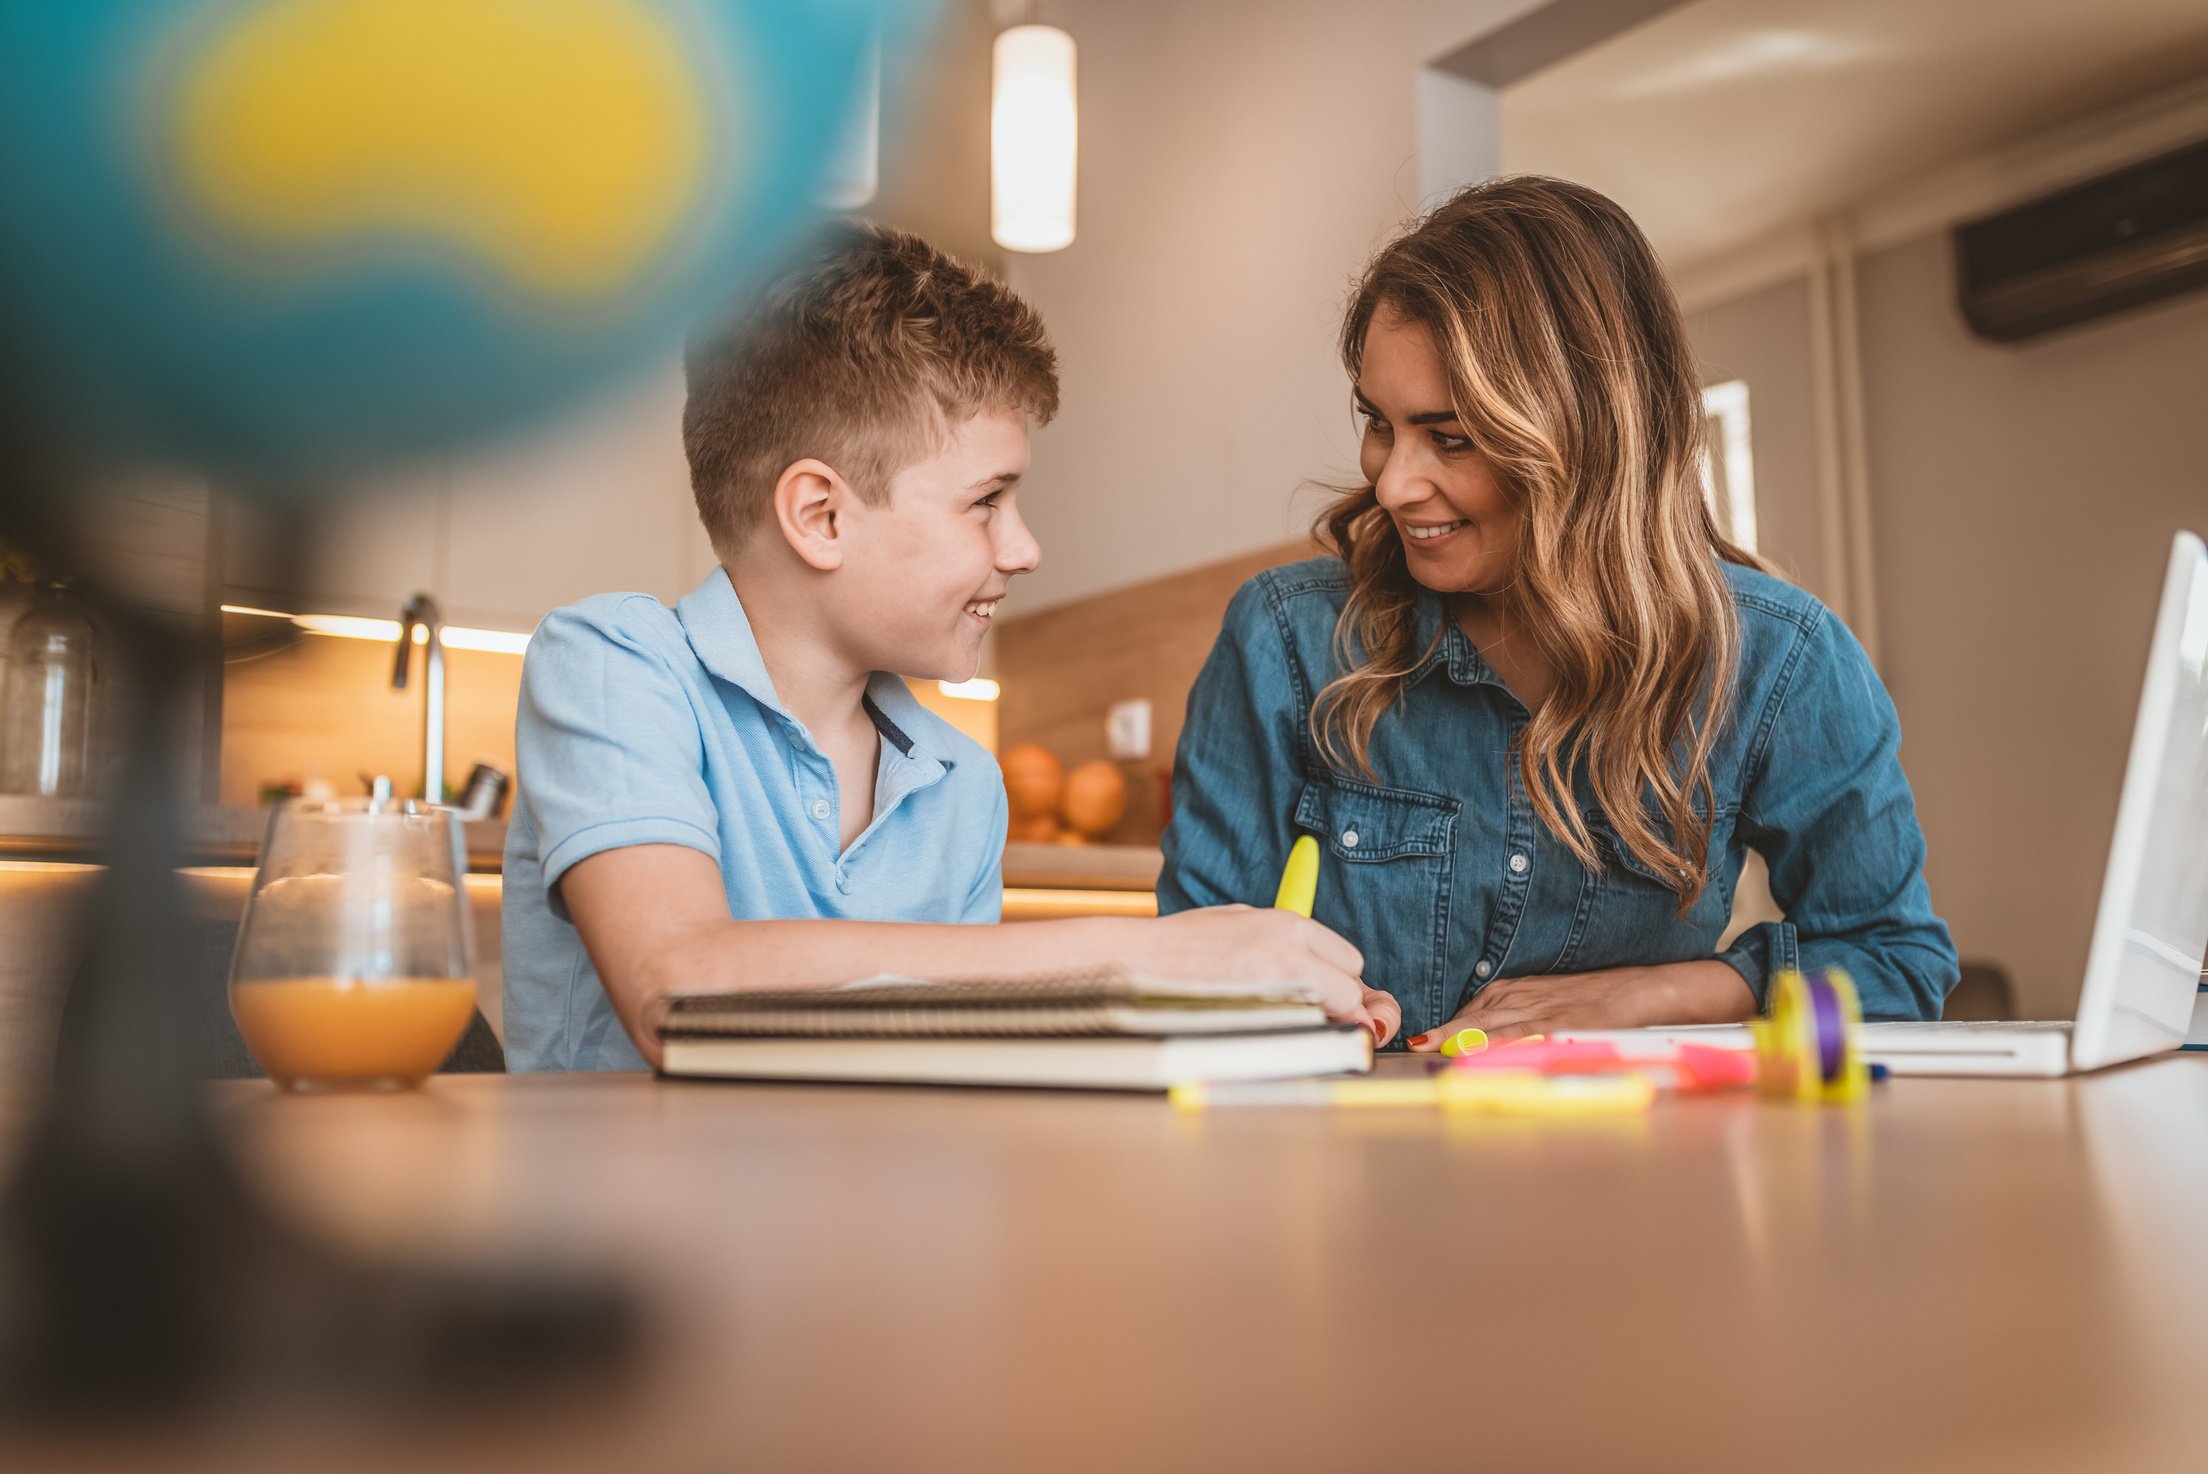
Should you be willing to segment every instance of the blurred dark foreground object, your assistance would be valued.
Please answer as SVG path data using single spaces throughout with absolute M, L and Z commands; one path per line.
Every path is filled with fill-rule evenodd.
M 13 1418 L 101 1421 L 238 1405 L 411 1410 L 492 1405 L 505 1395 L 541 1396 L 557 1384 L 604 1385 L 634 1356 L 643 1327 L 637 1307 L 612 1281 L 586 1275 L 358 1261 L 316 1243 L 282 1218 L 245 1182 L 201 1098 L 201 1070 L 220 1066 L 221 1037 L 208 1020 L 215 938 L 188 921 L 173 858 L 183 852 L 181 789 L 156 741 L 135 740 L 122 776 L 105 876 L 92 903 L 88 951 L 65 1008 L 53 1086 L 0 1208 L 0 1409 Z M 125 610 L 107 609 L 105 619 L 145 683 L 149 710 L 140 731 L 159 733 L 195 677 L 174 635 Z
M 798 242 L 872 44 L 892 63 L 935 10 L 933 0 L 614 0 L 541 7 L 488 0 L 288 5 L 262 0 L 73 0 L 0 7 L 0 535 L 58 575 L 82 573 L 66 508 L 117 470 L 148 462 L 216 477 L 227 489 L 293 503 L 356 474 L 540 418 L 667 352 L 702 315 L 724 311 Z M 139 693 L 53 1077 L 0 1189 L 0 1415 L 99 1422 L 250 1406 L 411 1412 L 606 1380 L 639 1346 L 640 1312 L 610 1281 L 585 1274 L 362 1261 L 317 1243 L 281 1217 L 248 1185 L 211 1114 L 191 1051 L 190 931 L 178 877 L 188 781 L 166 749 L 200 675 L 191 633 L 116 600 L 94 578 L 83 592 L 110 659 Z

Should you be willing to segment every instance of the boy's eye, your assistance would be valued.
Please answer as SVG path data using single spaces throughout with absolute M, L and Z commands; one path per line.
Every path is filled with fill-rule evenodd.
M 977 500 L 973 505 L 977 507 L 995 509 L 1002 492 L 994 492 Z

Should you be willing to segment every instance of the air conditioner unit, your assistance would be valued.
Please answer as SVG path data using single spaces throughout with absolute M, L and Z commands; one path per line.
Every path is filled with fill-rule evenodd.
M 2208 140 L 1956 228 L 1959 303 L 1966 322 L 1979 336 L 1998 341 L 2014 341 L 2208 285 Z

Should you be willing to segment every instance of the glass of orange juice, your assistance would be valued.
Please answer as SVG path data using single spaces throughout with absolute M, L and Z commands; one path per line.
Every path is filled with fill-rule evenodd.
M 461 826 L 454 812 L 414 800 L 377 799 L 294 800 L 273 812 L 232 960 L 231 1009 L 243 1039 L 271 1079 L 291 1090 L 396 1089 L 415 1085 L 440 1067 L 473 1016 L 472 943 Z

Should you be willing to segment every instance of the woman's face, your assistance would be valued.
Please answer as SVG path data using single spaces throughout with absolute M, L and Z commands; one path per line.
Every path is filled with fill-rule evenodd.
M 1520 520 L 1518 510 L 1494 473 L 1461 432 L 1444 366 L 1428 331 L 1382 308 L 1373 318 L 1366 335 L 1355 401 L 1365 421 L 1359 466 L 1400 533 L 1410 574 L 1422 585 L 1441 593 L 1490 593 L 1505 587 L 1515 575 Z

